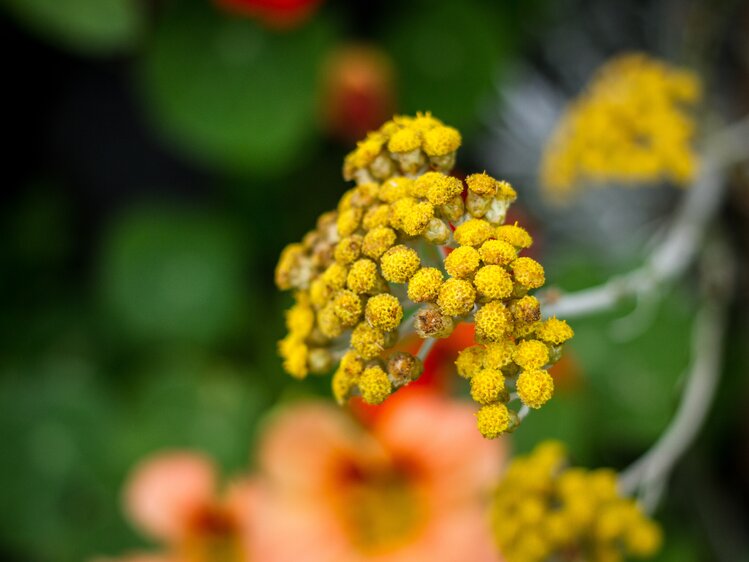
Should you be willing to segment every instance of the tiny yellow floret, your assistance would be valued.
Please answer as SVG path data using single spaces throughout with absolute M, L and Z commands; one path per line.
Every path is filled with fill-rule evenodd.
M 478 251 L 474 248 L 470 246 L 461 246 L 450 253 L 444 260 L 444 265 L 447 273 L 453 277 L 460 278 L 471 278 L 476 272 L 480 264 L 480 256 Z
M 475 346 L 467 347 L 460 351 L 455 362 L 458 374 L 464 378 L 469 379 L 475 375 L 482 367 L 484 356 L 484 350 L 482 346 L 474 345 Z
M 390 138 L 388 144 L 388 150 L 395 153 L 407 153 L 419 149 L 421 145 L 421 136 L 417 131 L 410 128 L 403 128 L 393 134 Z
M 545 282 L 545 275 L 543 267 L 536 261 L 528 257 L 520 257 L 510 264 L 515 280 L 522 286 L 526 288 L 533 289 L 541 287 Z
M 482 244 L 479 250 L 481 258 L 486 264 L 499 265 L 505 266 L 510 264 L 517 256 L 517 251 L 514 246 L 504 240 L 500 240 L 492 239 L 487 241 Z
M 495 439 L 507 431 L 510 427 L 512 418 L 508 409 L 505 405 L 500 403 L 483 406 L 477 413 L 477 426 L 480 433 L 485 437 L 489 439 Z
M 497 180 L 493 178 L 484 172 L 470 175 L 465 178 L 468 189 L 479 195 L 490 198 L 495 196 L 498 190 Z
M 354 234 L 341 239 L 335 248 L 334 255 L 335 260 L 345 266 L 347 266 L 351 264 L 361 256 L 362 236 Z
M 355 327 L 351 335 L 351 347 L 365 360 L 373 359 L 379 356 L 385 348 L 385 334 L 380 330 L 371 326 L 364 321 Z
M 432 302 L 437 299 L 443 280 L 443 274 L 439 269 L 431 267 L 421 267 L 411 278 L 408 283 L 408 298 L 415 303 Z
M 509 297 L 513 291 L 513 282 L 511 277 L 507 271 L 502 267 L 498 265 L 486 265 L 478 270 L 474 278 L 474 284 L 479 295 L 486 299 L 501 299 Z
M 356 293 L 347 289 L 338 292 L 333 299 L 333 308 L 336 315 L 340 320 L 342 325 L 348 327 L 356 325 L 361 318 L 362 310 L 362 301 L 360 296 Z
M 515 343 L 510 339 L 505 339 L 500 341 L 486 344 L 484 354 L 484 366 L 491 369 L 501 369 L 509 365 L 513 360 L 515 349 Z
M 419 268 L 420 264 L 420 259 L 416 251 L 403 245 L 398 245 L 389 249 L 382 257 L 380 263 L 383 277 L 388 281 L 394 283 L 406 283 L 416 272 Z
M 367 404 L 374 405 L 380 404 L 389 396 L 392 391 L 392 385 L 385 371 L 380 366 L 373 366 L 364 370 L 359 379 L 358 384 L 362 398 Z
M 529 370 L 523 372 L 518 376 L 517 383 L 517 389 L 518 395 L 523 403 L 527 406 L 534 409 L 538 409 L 552 397 L 554 389 L 554 384 L 551 376 L 547 371 L 541 370 Z
M 523 249 L 528 248 L 532 245 L 533 240 L 529 233 L 524 229 L 516 224 L 512 225 L 501 225 L 496 228 L 494 234 L 498 240 L 503 240 L 518 249 Z
M 455 239 L 460 245 L 471 246 L 480 246 L 487 240 L 493 236 L 494 230 L 488 222 L 482 219 L 471 218 L 456 228 L 453 234 Z
M 437 126 L 425 132 L 423 145 L 424 151 L 428 156 L 443 156 L 453 152 L 457 151 L 461 144 L 462 139 L 460 134 L 456 129 L 446 126 Z
M 487 405 L 497 402 L 505 391 L 505 386 L 504 377 L 501 371 L 492 369 L 481 368 L 470 378 L 471 390 L 471 396 L 478 404 Z
M 368 323 L 372 326 L 386 332 L 390 332 L 398 327 L 403 317 L 403 309 L 398 299 L 394 296 L 390 294 L 380 294 L 370 298 L 366 303 L 365 317 Z
M 353 263 L 348 273 L 346 284 L 351 291 L 361 294 L 374 292 L 378 284 L 378 273 L 377 264 L 371 260 L 363 258 Z
M 460 279 L 450 278 L 442 284 L 440 288 L 437 302 L 443 314 L 450 316 L 461 316 L 469 313 L 474 306 L 476 295 L 474 287 L 470 282 Z
M 532 370 L 539 369 L 549 362 L 549 351 L 546 344 L 538 340 L 527 340 L 519 343 L 516 348 L 514 355 L 514 360 L 517 365 L 523 369 Z
M 572 329 L 567 323 L 566 321 L 555 318 L 549 318 L 538 326 L 536 328 L 535 332 L 536 334 L 537 338 L 554 345 L 560 345 L 573 337 L 574 333 Z
M 371 230 L 365 235 L 361 244 L 361 252 L 366 256 L 373 259 L 378 260 L 387 250 L 393 246 L 397 238 L 395 231 L 388 227 L 377 227 Z
M 492 301 L 482 306 L 476 313 L 475 318 L 476 337 L 477 341 L 488 342 L 499 342 L 505 338 L 507 333 L 512 330 L 512 316 L 504 305 L 499 301 Z

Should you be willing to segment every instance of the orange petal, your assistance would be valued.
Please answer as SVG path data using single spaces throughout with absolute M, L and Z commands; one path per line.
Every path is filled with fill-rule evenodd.
M 148 535 L 172 543 L 186 532 L 189 519 L 199 509 L 212 501 L 216 490 L 215 467 L 209 459 L 200 454 L 183 451 L 175 451 L 155 455 L 142 461 L 131 474 L 126 485 L 123 499 L 125 512 L 132 522 Z

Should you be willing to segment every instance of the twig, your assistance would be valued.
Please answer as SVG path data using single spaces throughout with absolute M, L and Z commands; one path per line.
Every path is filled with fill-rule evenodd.
M 437 340 L 434 338 L 426 338 L 423 342 L 419 349 L 418 354 L 417 352 L 417 357 L 420 361 L 424 362 Z
M 697 179 L 689 189 L 670 227 L 663 240 L 650 255 L 643 266 L 627 274 L 614 278 L 599 286 L 568 294 L 555 298 L 548 293 L 541 297 L 544 302 L 543 311 L 545 316 L 557 316 L 568 319 L 610 309 L 626 299 L 639 294 L 649 293 L 661 285 L 681 276 L 694 259 L 703 240 L 708 224 L 718 211 L 726 190 L 725 169 L 730 165 L 747 158 L 749 142 L 749 116 L 712 136 L 705 145 L 704 156 Z
M 666 485 L 670 472 L 695 439 L 703 425 L 710 408 L 720 378 L 723 342 L 726 326 L 727 306 L 732 276 L 731 256 L 726 252 L 711 248 L 705 258 L 715 263 L 708 262 L 706 269 L 711 281 L 705 301 L 696 319 L 692 337 L 693 360 L 678 410 L 668 427 L 651 449 L 636 461 L 622 473 L 619 481 L 622 493 L 632 495 L 639 489 L 642 493 L 642 503 L 647 511 L 654 510 Z

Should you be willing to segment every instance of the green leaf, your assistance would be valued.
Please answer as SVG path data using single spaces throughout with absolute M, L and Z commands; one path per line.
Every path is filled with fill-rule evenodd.
M 19 21 L 44 37 L 67 48 L 89 55 L 109 55 L 127 51 L 136 45 L 142 34 L 145 16 L 142 2 L 132 0 L 3 0 L 4 8 L 16 17 Z
M 113 317 L 125 333 L 137 339 L 172 339 L 210 343 L 230 333 L 245 313 L 245 299 L 249 291 L 244 285 L 242 252 L 234 231 L 220 220 L 188 212 L 158 210 L 137 210 L 124 217 L 115 225 L 103 248 L 102 285 L 105 300 Z
M 397 65 L 399 90 L 401 97 L 401 110 L 407 113 L 418 111 L 430 111 L 448 124 L 463 130 L 475 125 L 478 104 L 481 96 L 488 93 L 496 70 L 503 36 L 503 21 L 489 4 L 472 1 L 413 3 L 408 9 L 404 4 L 390 11 L 391 19 L 386 22 L 385 44 Z
M 331 27 L 321 17 L 292 32 L 274 33 L 247 19 L 226 17 L 207 6 L 191 6 L 189 2 L 178 2 L 164 14 L 155 34 L 153 45 L 145 58 L 143 70 L 143 90 L 156 122 L 173 142 L 201 161 L 234 171 L 265 175 L 279 174 L 300 161 L 315 134 L 316 86 L 318 64 L 332 41 Z

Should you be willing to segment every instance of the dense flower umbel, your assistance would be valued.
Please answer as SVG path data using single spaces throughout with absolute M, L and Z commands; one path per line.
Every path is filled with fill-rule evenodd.
M 449 176 L 461 138 L 459 132 L 427 114 L 414 117 L 397 117 L 366 137 L 344 161 L 344 176 L 358 184 L 343 195 L 336 211 L 322 214 L 315 230 L 283 250 L 276 271 L 276 282 L 280 289 L 295 291 L 295 303 L 286 315 L 288 335 L 278 344 L 285 370 L 298 379 L 311 372 L 324 373 L 338 362 L 332 383 L 334 395 L 341 404 L 357 393 L 369 404 L 380 404 L 396 389 L 416 379 L 423 369 L 420 359 L 404 352 L 387 352 L 399 341 L 398 328 L 415 329 L 421 338 L 445 338 L 460 321 L 475 321 L 477 346 L 467 349 L 457 361 L 460 375 L 471 380 L 472 395 L 479 404 L 478 425 L 483 436 L 493 438 L 518 426 L 518 416 L 506 406 L 515 393 L 527 407 L 538 408 L 551 397 L 554 383 L 545 369 L 560 357 L 560 347 L 573 333 L 564 321 L 553 319 L 542 322 L 539 301 L 527 293 L 544 285 L 544 268 L 531 258 L 518 255 L 532 244 L 531 236 L 519 225 L 504 224 L 507 208 L 517 198 L 514 188 L 483 173 L 468 176 L 465 181 Z
M 668 180 L 678 185 L 685 185 L 693 177 L 697 164 L 697 158 L 691 145 L 695 125 L 688 111 L 700 98 L 701 90 L 699 79 L 689 71 L 678 69 L 639 53 L 615 57 L 600 69 L 580 97 L 571 103 L 559 122 L 544 151 L 540 169 L 541 181 L 548 195 L 557 199 L 565 199 L 582 183 L 597 184 L 617 182 L 633 185 Z
M 492 510 L 494 535 L 500 551 L 508 562 L 538 562 L 552 560 L 575 562 L 616 562 L 630 556 L 640 558 L 652 556 L 661 546 L 661 528 L 642 512 L 634 500 L 621 497 L 617 489 L 617 473 L 608 469 L 589 470 L 567 467 L 566 452 L 561 443 L 549 441 L 540 445 L 529 455 L 514 458 L 495 493 Z

